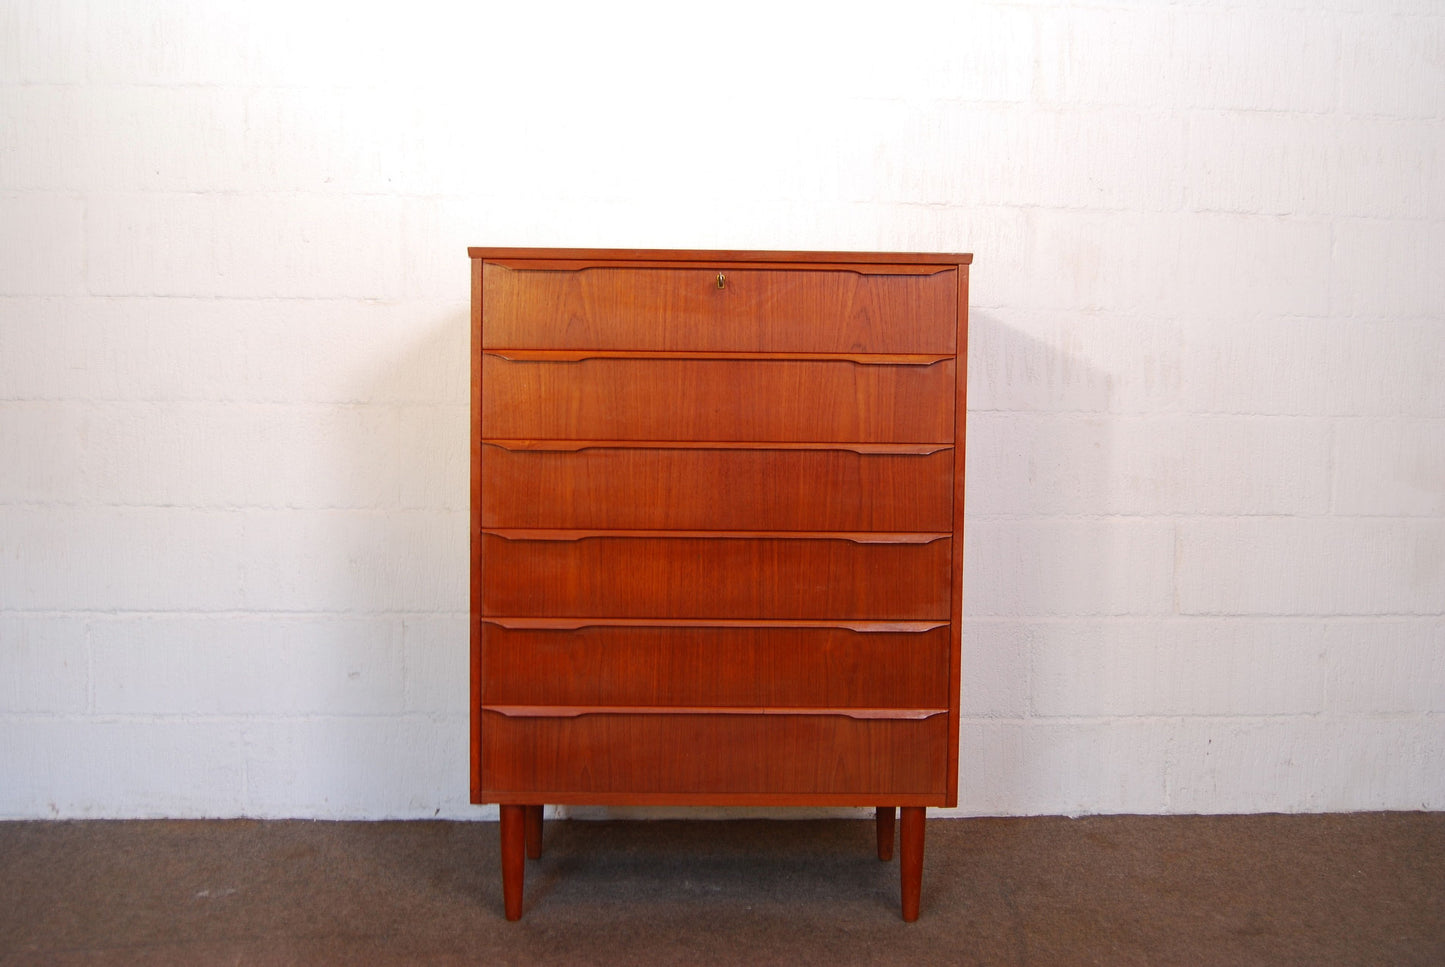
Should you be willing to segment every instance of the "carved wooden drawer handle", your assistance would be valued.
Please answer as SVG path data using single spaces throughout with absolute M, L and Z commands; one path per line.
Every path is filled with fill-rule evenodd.
M 950 538 L 950 533 L 905 532 L 703 531 L 699 530 L 631 529 L 590 530 L 546 528 L 502 528 L 484 527 L 479 530 L 482 534 L 510 541 L 572 542 L 602 538 L 685 539 L 718 540 L 833 540 L 861 544 L 900 544 L 923 545 Z
M 721 715 L 766 716 L 790 715 L 807 716 L 840 716 L 858 720 L 924 720 L 948 713 L 949 709 L 818 707 L 774 707 L 608 706 L 548 706 L 490 705 L 482 705 L 483 710 L 511 718 L 575 718 L 588 715 Z
M 591 628 L 735 629 L 781 629 L 844 630 L 862 634 L 881 633 L 924 633 L 947 627 L 950 622 L 943 620 L 820 620 L 798 619 L 675 619 L 584 617 L 554 617 L 532 618 L 488 615 L 477 618 L 481 622 L 510 630 L 573 631 Z

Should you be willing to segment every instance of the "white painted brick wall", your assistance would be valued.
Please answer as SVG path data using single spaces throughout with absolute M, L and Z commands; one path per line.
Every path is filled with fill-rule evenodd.
M 245 757 L 248 812 L 267 817 L 286 817 L 303 813 L 321 818 L 339 818 L 369 814 L 424 817 L 477 815 L 480 811 L 468 803 L 468 751 L 466 714 L 439 716 L 337 716 L 260 719 L 245 728 Z
M 1332 306 L 1336 312 L 1349 315 L 1429 319 L 1438 322 L 1445 309 L 1445 291 L 1438 274 L 1438 255 L 1445 247 L 1445 220 L 1363 219 L 1340 218 L 1335 221 L 1334 251 L 1336 264 L 1330 287 Z
M 0 508 L 0 611 L 34 612 L 143 611 L 147 612 L 232 610 L 246 608 L 246 573 L 258 565 L 246 559 L 247 521 L 237 512 L 176 507 L 145 507 L 15 504 Z
M 237 553 L 242 559 L 244 608 L 268 612 L 447 611 L 466 600 L 468 549 L 466 512 L 391 510 L 314 510 L 256 511 L 244 514 L 244 533 Z
M 464 614 L 410 614 L 403 619 L 404 706 L 407 712 L 431 715 L 456 714 L 458 709 L 467 709 L 469 687 L 469 657 L 467 650 L 455 647 L 455 643 L 467 637 L 468 616 Z
M 83 293 L 83 219 L 85 208 L 81 199 L 71 194 L 30 192 L 14 193 L 0 191 L 0 224 L 6 228 L 0 239 L 0 290 L 12 295 L 77 295 Z
M 1363 419 L 1342 424 L 1336 432 L 1334 471 L 1334 509 L 1339 514 L 1445 517 L 1445 420 L 1409 421 Z
M 1433 174 L 1444 161 L 1445 137 L 1440 130 L 1445 120 L 1426 121 L 1361 116 L 1333 128 L 1336 140 L 1332 148 L 1336 166 L 1328 199 L 1338 214 L 1388 218 L 1441 218 L 1445 211 L 1445 186 Z
M 985 412 L 972 417 L 969 427 L 969 458 L 985 479 L 969 497 L 974 512 L 985 515 L 1051 515 L 1322 514 L 1330 509 L 1331 426 L 1324 420 L 1287 417 L 1113 417 Z
M 1030 653 L 1031 709 L 1035 715 L 1051 717 L 1313 715 L 1325 710 L 1326 669 L 1321 623 L 1304 619 L 1146 619 L 1105 622 L 1070 619 L 1034 625 Z
M 988 717 L 1010 719 L 1024 718 L 1029 714 L 1031 697 L 1030 686 L 1030 656 L 1036 623 L 1010 618 L 977 618 L 970 616 L 965 618 L 962 640 L 962 667 L 968 670 L 962 677 L 961 696 L 961 715 L 967 718 Z
M 1202 9 L 1139 3 L 1104 9 L 1084 9 L 1065 3 L 1041 15 L 1041 95 L 1046 102 L 1072 104 L 1121 104 L 1161 110 L 1200 109 L 1323 112 L 1335 106 L 1341 18 L 1300 10 L 1229 8 L 1213 3 Z
M 873 5 L 733 4 L 727 17 L 684 5 L 411 4 L 404 13 L 361 5 L 337 19 L 322 4 L 0 0 L 0 817 L 143 816 L 489 817 L 467 803 L 466 569 L 469 244 L 974 251 L 960 814 L 1445 808 L 1445 178 L 1445 11 L 1435 0 L 1100 0 Z
M 1438 615 L 1445 603 L 1440 590 L 1445 579 L 1445 520 L 1409 518 L 1281 517 L 1273 518 L 1204 518 L 1180 523 L 1176 563 L 1178 611 L 1183 614 Z
M 1438 8 L 1419 3 L 1417 11 L 1433 16 L 1356 16 L 1343 20 L 1340 77 L 1349 81 L 1339 85 L 1341 109 L 1351 114 L 1440 120 L 1445 114 L 1440 91 L 1445 87 L 1445 29 L 1441 26 Z
M 90 714 L 82 716 L 32 715 L 5 721 L 6 742 L 0 744 L 0 771 L 8 780 L 0 789 L 0 814 L 33 818 L 202 817 L 245 812 L 246 763 L 241 720 L 198 717 L 131 716 L 119 717 Z
M 1171 730 L 1167 720 L 1139 718 L 1052 721 L 1020 720 L 964 720 L 960 743 L 960 782 L 959 811 L 965 814 L 1080 814 L 1094 812 L 1156 813 L 1166 811 L 1165 785 Z
M 1182 720 L 1171 738 L 1167 783 L 1170 808 L 1186 812 L 1215 812 L 1225 790 L 1244 783 L 1255 789 L 1259 810 L 1272 812 L 1377 810 L 1391 808 L 1438 809 L 1439 753 L 1445 732 L 1438 715 L 1411 718 L 1353 717 L 1343 719 L 1274 717 L 1256 719 L 1203 717 Z
M 251 506 L 278 508 L 368 508 L 396 504 L 400 493 L 399 418 L 396 407 L 366 404 L 252 404 L 228 402 L 152 402 L 110 404 L 87 419 L 80 432 L 95 443 L 86 450 L 86 488 L 91 501 L 112 500 L 128 505 L 236 508 Z M 289 455 L 283 463 L 272 458 L 277 452 Z
M 83 4 L 73 2 L 58 4 L 34 3 L 7 3 L 0 7 L 0 83 L 11 85 L 28 83 L 39 84 L 82 83 L 86 74 L 85 52 L 89 38 L 85 29 L 87 9 Z
M 76 503 L 86 488 L 83 476 L 85 460 L 83 407 L 75 402 L 13 401 L 0 410 L 0 453 L 12 456 L 0 465 L 0 504 Z
M 0 716 L 22 713 L 61 714 L 83 714 L 89 707 L 88 690 L 90 678 L 87 627 L 85 618 L 53 615 L 40 616 L 0 614 L 0 704 Z
M 965 613 L 981 616 L 1100 615 L 1162 614 L 1173 610 L 1172 585 L 1176 527 L 1168 519 L 1071 517 L 1059 518 L 977 517 L 967 521 L 965 535 L 966 552 Z M 968 567 L 975 559 L 996 562 L 994 567 Z M 980 476 L 976 469 L 969 480 Z
M 266 616 L 227 614 L 200 616 L 125 616 L 98 618 L 90 623 L 90 647 L 94 710 L 100 714 L 229 715 L 396 715 L 402 711 L 404 684 L 400 621 L 397 617 L 340 615 Z
M 312 298 L 344 298 L 394 300 L 403 295 L 402 199 L 394 196 L 256 195 L 173 193 L 103 193 L 89 203 L 86 285 L 93 294 L 124 296 L 190 296 Z
M 1324 626 L 1324 650 L 1329 659 L 1327 705 L 1330 712 L 1361 715 L 1439 713 L 1440 696 L 1445 693 L 1445 622 L 1436 617 L 1378 621 L 1337 621 Z

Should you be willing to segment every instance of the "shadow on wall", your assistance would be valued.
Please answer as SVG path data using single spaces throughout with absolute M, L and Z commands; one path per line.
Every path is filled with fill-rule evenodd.
M 1130 606 L 1131 589 L 1122 586 L 1137 567 L 1122 562 L 1136 553 L 1135 538 L 1116 527 L 1098 498 L 1106 492 L 1113 445 L 1114 379 L 1076 351 L 1090 320 L 1072 313 L 1032 314 L 1013 323 L 994 311 L 975 311 L 970 316 L 968 449 L 967 454 L 959 805 L 957 815 L 992 815 L 1068 811 L 1084 790 L 1098 784 L 1086 774 L 1102 767 L 1075 727 L 1036 718 L 1037 641 L 1067 625 L 1056 619 L 1115 613 Z

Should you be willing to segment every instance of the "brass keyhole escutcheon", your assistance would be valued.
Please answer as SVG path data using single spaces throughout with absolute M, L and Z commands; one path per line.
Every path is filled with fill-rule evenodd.
M 717 288 L 721 289 L 725 288 L 726 282 L 726 277 L 724 273 L 718 272 L 716 279 Z

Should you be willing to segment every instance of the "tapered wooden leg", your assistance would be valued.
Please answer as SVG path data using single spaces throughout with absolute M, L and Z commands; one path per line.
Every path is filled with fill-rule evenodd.
M 901 854 L 900 858 L 901 880 L 902 917 L 905 922 L 913 922 L 918 918 L 920 901 L 924 844 L 925 807 L 901 807 Z
M 875 813 L 878 858 L 883 861 L 891 860 L 893 854 L 895 826 L 895 808 L 890 806 L 881 806 L 876 808 Z
M 525 805 L 500 805 L 500 822 L 502 872 L 505 916 L 508 921 L 519 920 L 522 913 L 523 885 L 525 862 Z
M 527 805 L 525 816 L 525 828 L 526 856 L 530 859 L 539 859 L 542 853 L 542 837 L 543 805 Z

